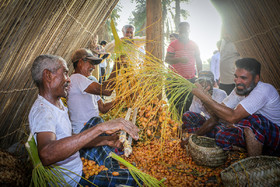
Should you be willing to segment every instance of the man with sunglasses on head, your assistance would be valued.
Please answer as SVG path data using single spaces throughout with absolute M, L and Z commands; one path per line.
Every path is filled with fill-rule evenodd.
M 208 110 L 207 109 L 199 99 L 195 96 L 194 95 L 189 111 L 183 114 L 183 119 L 184 125 L 183 123 L 182 128 L 183 132 L 193 133 L 194 132 L 198 135 L 205 135 L 205 132 L 207 132 L 207 128 L 209 125 L 209 123 L 215 123 L 217 122 L 212 120 L 214 119 L 210 119 L 210 115 Z M 220 89 L 214 87 L 215 82 L 214 78 L 214 74 L 210 71 L 201 71 L 198 76 L 198 78 L 195 82 L 199 83 L 210 97 L 215 101 L 218 103 L 222 103 L 222 102 L 227 96 L 226 92 Z M 181 145 L 184 146 L 187 142 L 188 141 L 182 141 Z M 202 123 L 205 124 L 200 127 L 201 126 L 196 125 L 198 123 Z

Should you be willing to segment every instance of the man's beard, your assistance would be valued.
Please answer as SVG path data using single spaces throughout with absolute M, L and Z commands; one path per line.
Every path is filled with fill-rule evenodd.
M 249 95 L 249 94 L 256 86 L 255 82 L 253 80 L 248 88 L 246 88 L 245 84 L 243 84 L 241 83 L 236 85 L 236 89 L 236 93 L 241 96 L 245 96 Z M 238 89 L 237 87 L 239 86 L 243 86 L 245 88 L 243 89 Z

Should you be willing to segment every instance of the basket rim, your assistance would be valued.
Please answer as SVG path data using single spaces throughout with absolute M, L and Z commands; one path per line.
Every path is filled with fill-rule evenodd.
M 225 151 L 220 147 L 215 144 L 215 147 L 206 147 L 200 146 L 196 144 L 192 141 L 192 137 L 195 136 L 199 137 L 200 138 L 209 139 L 207 140 L 212 140 L 216 141 L 215 140 L 214 138 L 211 138 L 203 136 L 199 136 L 195 134 L 192 134 L 189 139 L 189 144 L 191 144 L 191 146 L 198 148 L 202 150 L 214 150 L 216 151 L 227 152 Z
M 244 159 L 238 161 L 232 164 L 229 167 L 225 168 L 222 172 L 221 170 L 221 174 L 223 174 L 227 172 L 237 165 L 241 163 L 242 165 L 242 163 L 247 161 L 250 160 L 260 159 L 264 158 L 278 161 L 280 166 L 280 157 L 273 156 L 263 155 L 259 155 L 261 156 L 256 156 L 248 157 Z

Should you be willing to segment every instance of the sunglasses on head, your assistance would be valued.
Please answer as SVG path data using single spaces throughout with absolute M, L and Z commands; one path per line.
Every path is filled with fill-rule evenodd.
M 92 65 L 96 65 L 97 64 L 93 61 L 95 60 L 88 59 L 86 56 L 85 58 L 81 58 L 84 62 L 88 62 L 92 64 Z M 80 59 L 76 61 L 77 63 Z

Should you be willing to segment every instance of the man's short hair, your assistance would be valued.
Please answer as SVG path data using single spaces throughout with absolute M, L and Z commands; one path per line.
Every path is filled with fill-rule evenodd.
M 31 72 L 32 78 L 38 88 L 42 83 L 43 73 L 43 71 L 46 69 L 54 73 L 62 66 L 61 62 L 65 61 L 64 60 L 62 57 L 53 55 L 48 55 L 41 55 L 37 57 L 34 61 L 32 65 Z
M 100 42 L 100 45 L 107 45 L 107 41 L 105 40 L 104 40 Z
M 169 37 L 175 37 L 177 40 L 179 38 L 179 34 L 175 33 L 171 33 Z
M 252 58 L 244 58 L 237 60 L 235 63 L 237 68 L 244 69 L 250 72 L 254 78 L 257 74 L 258 75 L 260 76 L 261 66 L 260 61 L 259 63 L 256 59 Z
M 214 78 L 214 74 L 210 71 L 200 71 L 198 77 L 199 78 L 195 81 L 201 82 L 199 81 L 207 81 L 213 86 L 215 82 Z
M 125 33 L 128 28 L 132 28 L 133 30 L 134 31 L 135 31 L 135 27 L 133 25 L 129 24 L 130 25 L 124 25 L 122 29 L 122 32 Z
M 184 26 L 185 27 L 190 28 L 190 26 L 188 22 L 180 22 L 178 25 L 178 27 Z

